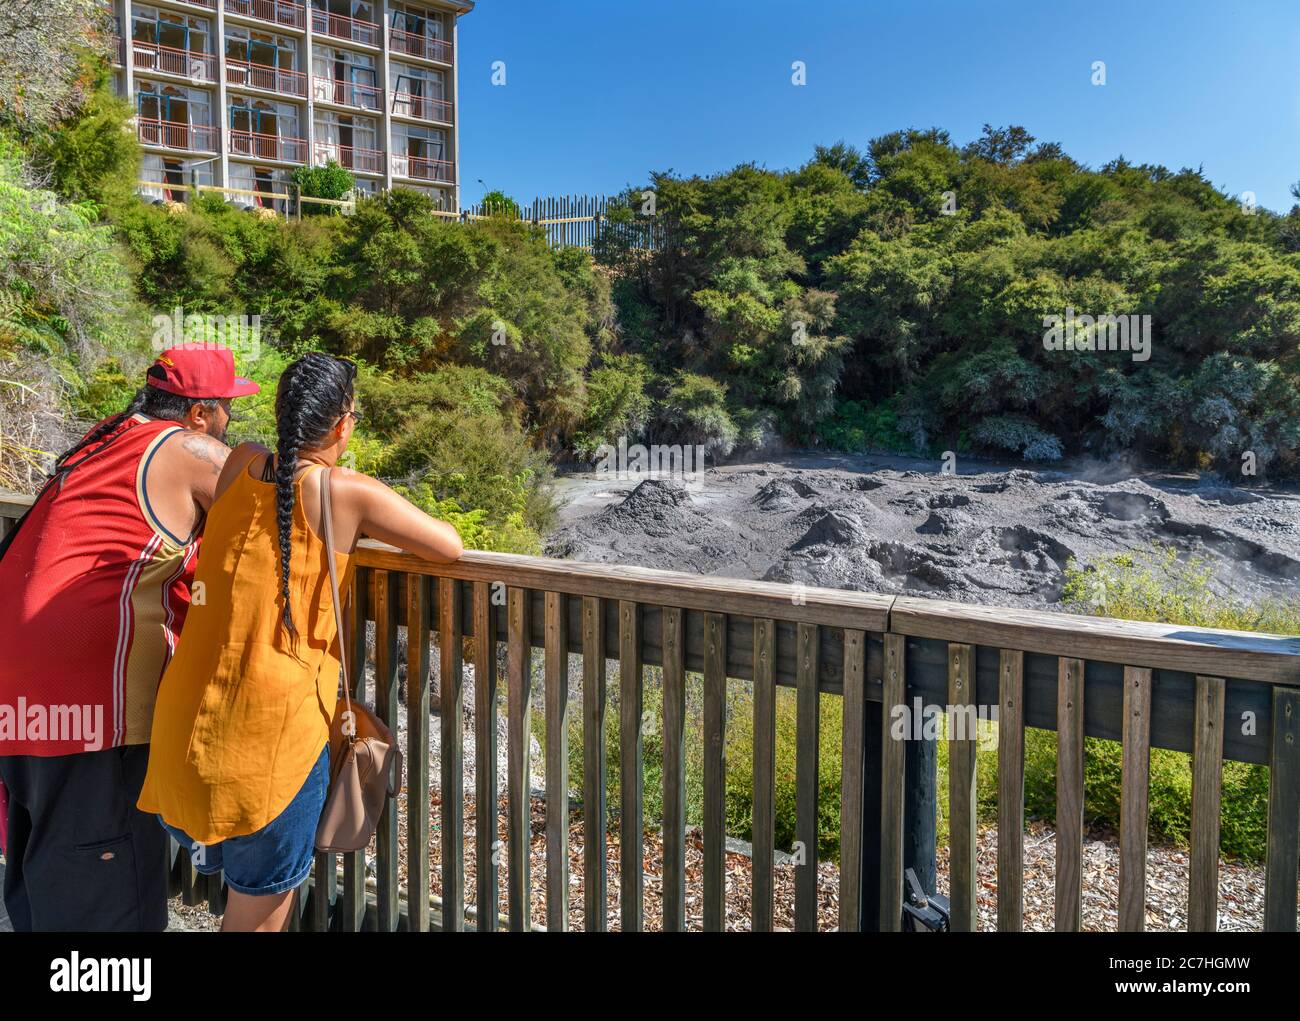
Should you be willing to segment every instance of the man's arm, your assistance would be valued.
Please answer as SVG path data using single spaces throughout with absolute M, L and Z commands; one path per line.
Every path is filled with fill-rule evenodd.
M 196 432 L 187 432 L 181 437 L 179 467 L 184 479 L 188 484 L 193 501 L 206 512 L 211 507 L 216 495 L 217 483 L 227 459 L 231 452 L 225 444 L 207 434 Z

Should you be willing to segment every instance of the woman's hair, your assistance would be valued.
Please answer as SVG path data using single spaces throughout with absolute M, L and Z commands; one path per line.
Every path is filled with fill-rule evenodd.
M 310 353 L 292 363 L 279 379 L 275 406 L 278 437 L 275 464 L 275 481 L 277 493 L 277 525 L 281 564 L 282 622 L 291 633 L 296 631 L 291 612 L 289 582 L 291 551 L 292 517 L 296 494 L 293 482 L 300 451 L 322 440 L 352 406 L 356 368 L 351 362 L 320 353 Z
M 147 385 L 138 390 L 126 408 L 122 412 L 103 421 L 83 438 L 56 459 L 52 477 L 59 479 L 59 486 L 77 466 L 103 448 L 95 446 L 110 436 L 124 422 L 135 414 L 143 414 L 154 419 L 182 422 L 193 406 L 202 405 L 215 409 L 217 402 L 209 399 L 198 399 L 172 393 L 155 386 Z M 153 365 L 145 375 L 164 380 L 167 376 L 161 366 Z M 88 451 L 78 458 L 83 451 Z

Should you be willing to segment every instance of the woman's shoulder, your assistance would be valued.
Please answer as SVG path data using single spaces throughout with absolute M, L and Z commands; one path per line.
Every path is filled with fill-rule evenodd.
M 252 442 L 246 442 L 240 444 L 232 450 L 223 467 L 216 489 L 216 495 L 219 496 L 238 478 L 240 473 L 245 472 L 252 461 L 261 456 L 269 456 L 271 451 L 260 443 Z

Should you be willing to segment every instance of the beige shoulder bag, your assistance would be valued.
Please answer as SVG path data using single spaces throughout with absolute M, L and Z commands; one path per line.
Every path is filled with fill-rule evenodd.
M 332 537 L 332 519 L 330 493 L 331 469 L 325 468 L 321 480 L 322 529 L 336 619 L 343 684 L 330 732 L 330 785 L 315 837 L 316 850 L 323 852 L 349 852 L 362 850 L 368 846 L 387 798 L 396 797 L 401 785 L 402 756 L 388 727 L 366 705 L 351 701 L 342 609 Z

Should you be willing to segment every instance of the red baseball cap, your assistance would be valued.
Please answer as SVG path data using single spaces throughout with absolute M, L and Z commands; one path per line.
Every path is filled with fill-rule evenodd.
M 235 375 L 233 352 L 229 348 L 205 344 L 186 344 L 165 350 L 153 364 L 162 369 L 165 375 L 161 378 L 152 373 L 147 376 L 147 384 L 178 395 L 197 399 L 227 399 L 254 394 L 260 391 L 259 384 Z

